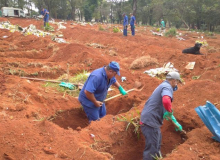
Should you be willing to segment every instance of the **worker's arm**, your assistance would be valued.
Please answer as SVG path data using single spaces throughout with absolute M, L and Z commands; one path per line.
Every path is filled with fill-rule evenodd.
M 117 80 L 114 84 L 113 82 L 113 86 L 116 86 L 114 87 L 119 88 L 120 85 L 118 81 Z
M 93 102 L 96 107 L 101 107 L 103 103 L 104 102 L 97 101 L 93 93 L 90 92 L 86 90 L 84 90 L 84 92 L 87 98 L 92 102 Z
M 172 113 L 172 108 L 171 110 L 172 107 L 171 102 L 171 98 L 168 96 L 166 95 L 162 97 L 162 102 L 164 107 L 168 112 Z
M 113 85 L 118 88 L 120 92 L 122 95 L 126 95 L 127 93 L 119 83 L 117 80 Z

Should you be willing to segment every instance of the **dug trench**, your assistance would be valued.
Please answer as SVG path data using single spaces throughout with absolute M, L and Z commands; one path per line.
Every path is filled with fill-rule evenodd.
M 134 131 L 135 127 L 131 124 L 128 128 L 129 120 L 121 122 L 121 117 L 125 117 L 128 115 L 135 117 L 136 114 L 140 114 L 139 107 L 137 106 L 143 105 L 140 99 L 135 96 L 132 97 L 123 97 L 117 98 L 106 103 L 107 113 L 106 117 L 112 116 L 111 117 L 108 124 L 120 123 L 120 129 L 116 131 L 117 130 L 111 130 L 106 136 L 111 137 L 112 141 L 108 140 L 104 140 L 102 133 L 98 133 L 95 135 L 99 135 L 98 140 L 91 144 L 89 145 L 92 149 L 102 153 L 109 153 L 114 159 L 119 160 L 127 160 L 142 159 L 142 154 L 145 144 L 145 140 L 139 128 L 138 131 L 140 136 Z M 74 108 L 74 109 L 57 112 L 57 114 L 50 117 L 48 120 L 51 121 L 60 127 L 64 129 L 72 129 L 80 132 L 87 129 L 87 128 L 91 127 L 85 114 L 82 107 L 78 108 Z M 162 141 L 161 149 L 164 158 L 169 154 L 179 145 L 183 143 L 187 140 L 187 136 L 175 131 L 175 128 L 171 122 L 164 120 L 164 124 L 161 129 L 162 135 L 163 136 Z M 188 133 L 195 127 L 190 124 L 185 123 L 181 122 L 184 128 Z M 99 121 L 97 121 L 95 125 L 99 125 Z M 103 125 L 102 128 L 106 128 Z

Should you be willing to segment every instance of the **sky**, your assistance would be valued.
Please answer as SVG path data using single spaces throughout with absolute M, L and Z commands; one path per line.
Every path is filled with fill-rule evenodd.
M 40 11 L 38 9 L 38 7 L 37 9 L 34 3 L 31 3 L 32 7 L 32 11 L 33 10 L 36 12 Z M 24 9 L 24 13 L 28 13 L 28 10 L 26 9 Z

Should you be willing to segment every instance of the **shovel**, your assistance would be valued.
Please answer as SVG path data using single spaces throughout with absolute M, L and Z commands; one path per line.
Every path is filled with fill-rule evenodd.
M 143 87 L 141 83 L 136 81 L 135 83 L 135 87 L 131 89 L 126 91 L 127 93 L 133 91 L 140 91 L 144 88 L 144 84 Z M 116 95 L 111 97 L 104 100 L 104 102 L 106 102 L 117 97 L 121 96 L 123 94 L 118 94 Z
M 41 79 L 37 78 L 23 77 L 19 77 L 21 78 L 31 80 L 42 81 L 47 82 L 58 83 L 62 83 L 62 81 L 51 80 Z M 74 83 L 68 83 L 76 86 L 78 86 L 80 88 L 84 85 L 80 83 L 77 83 L 79 84 Z M 64 83 L 64 82 L 63 81 L 63 83 Z

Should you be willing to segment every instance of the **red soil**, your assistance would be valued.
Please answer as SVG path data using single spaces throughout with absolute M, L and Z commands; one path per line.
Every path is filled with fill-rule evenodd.
M 117 117 L 124 116 L 128 118 L 133 117 L 141 112 L 146 101 L 153 91 L 162 81 L 142 73 L 146 70 L 163 66 L 166 62 L 172 62 L 180 72 L 185 84 L 180 85 L 178 91 L 174 93 L 174 100 L 173 105 L 175 117 L 187 132 L 187 138 L 174 130 L 174 126 L 169 121 L 165 121 L 161 129 L 163 138 L 162 147 L 163 156 L 168 160 L 204 159 L 209 160 L 217 160 L 220 156 L 219 148 L 220 144 L 211 139 L 212 135 L 198 116 L 194 109 L 199 106 L 205 104 L 207 100 L 216 105 L 220 109 L 220 42 L 220 36 L 216 35 L 217 39 L 212 39 L 203 33 L 183 32 L 185 41 L 180 41 L 175 38 L 160 37 L 151 35 L 150 28 L 137 27 L 137 36 L 122 37 L 122 33 L 112 33 L 112 27 L 107 31 L 99 31 L 99 25 L 89 26 L 71 25 L 72 22 L 67 22 L 67 30 L 62 30 L 65 40 L 70 44 L 59 44 L 46 37 L 24 36 L 18 32 L 12 33 L 7 30 L 0 30 L 0 95 L 1 99 L 0 112 L 0 159 L 11 159 L 15 160 L 38 159 L 50 160 L 54 159 L 85 160 L 109 159 L 124 160 L 141 160 L 144 147 L 144 139 L 141 133 L 139 141 L 132 127 L 126 130 L 127 123 L 118 121 Z M 126 90 L 133 88 L 134 82 L 139 81 L 146 85 L 141 92 L 130 92 L 128 96 L 116 98 L 107 102 L 107 115 L 99 121 L 88 124 L 85 114 L 81 109 L 80 104 L 77 99 L 66 94 L 56 92 L 58 91 L 43 86 L 45 82 L 30 81 L 19 77 L 26 76 L 47 79 L 56 79 L 67 72 L 67 62 L 70 66 L 69 70 L 71 77 L 84 70 L 89 72 L 107 64 L 113 60 L 119 62 L 121 69 L 121 75 L 126 77 L 127 81 L 121 83 Z M 201 36 L 202 34 L 210 46 L 200 50 L 205 56 L 181 54 L 183 49 L 193 46 L 196 39 L 192 37 Z M 158 60 L 158 64 L 135 70 L 130 69 L 131 64 L 135 59 L 148 55 Z M 9 22 L 25 27 L 31 24 L 35 24 L 39 30 L 44 22 L 31 19 L 24 19 L 10 18 Z M 185 70 L 186 63 L 196 61 L 195 69 L 191 70 Z M 93 43 L 101 44 L 105 48 L 94 48 L 87 45 Z M 112 96 L 119 93 L 116 89 L 108 94 Z M 110 49 L 118 54 L 113 57 L 109 54 Z M 196 80 L 192 79 L 193 76 L 201 76 Z M 0 18 L 0 22 L 8 20 L 5 18 Z M 96 138 L 92 138 L 90 134 L 94 134 Z M 5 34 L 9 38 L 2 38 Z M 119 81 L 121 77 L 116 76 Z

